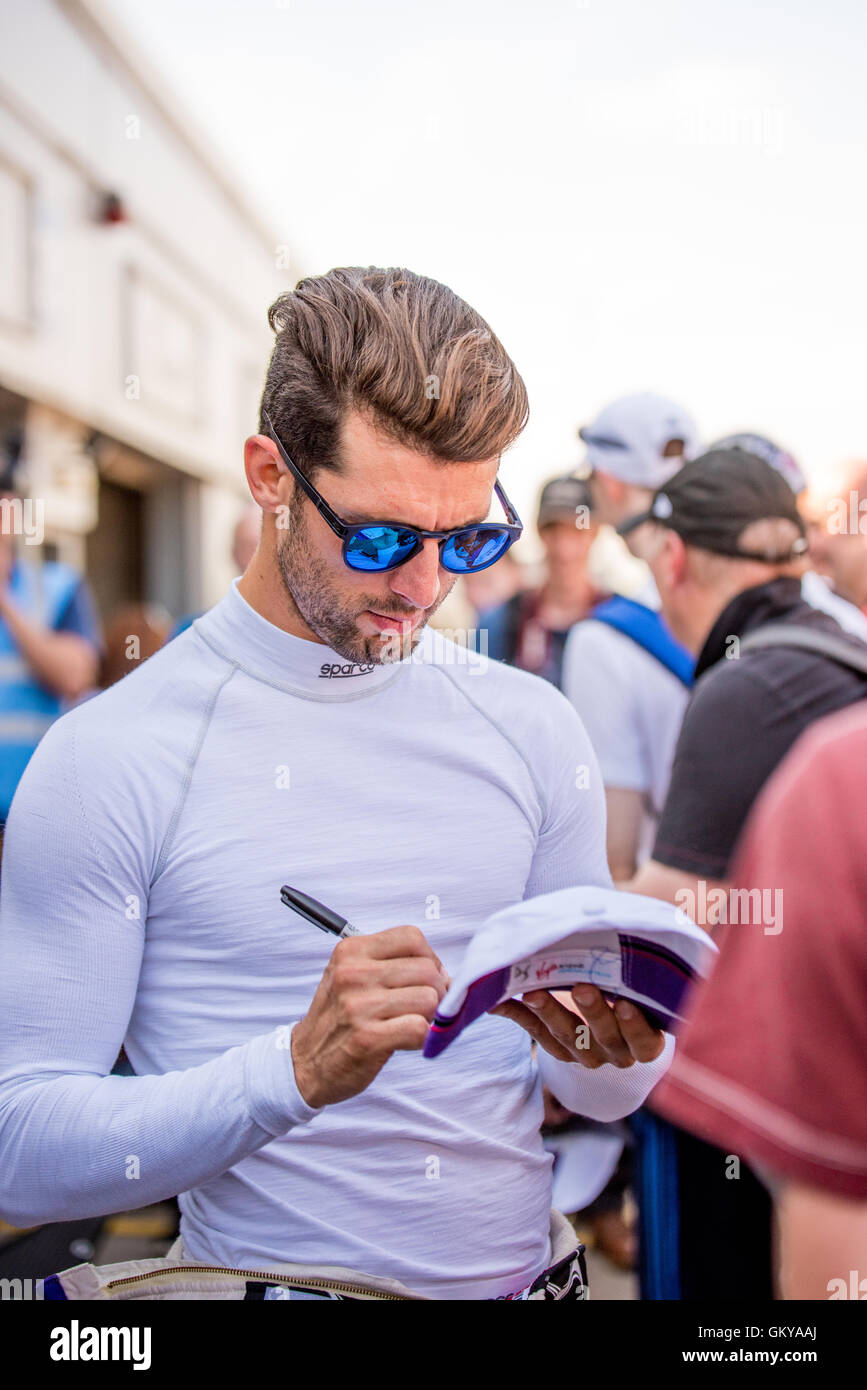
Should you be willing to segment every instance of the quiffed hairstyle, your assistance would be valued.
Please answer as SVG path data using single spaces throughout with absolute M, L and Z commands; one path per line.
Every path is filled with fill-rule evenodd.
M 260 433 L 270 434 L 263 413 L 267 410 L 286 450 L 307 477 L 319 468 L 339 470 L 339 432 L 342 416 L 351 407 L 369 415 L 375 424 L 402 444 L 446 461 L 481 461 L 499 456 L 523 429 L 529 412 L 525 384 L 499 340 L 478 313 L 443 284 L 401 268 L 348 267 L 301 280 L 294 291 L 281 295 L 269 309 L 268 320 L 277 337 L 266 376 L 260 411 Z

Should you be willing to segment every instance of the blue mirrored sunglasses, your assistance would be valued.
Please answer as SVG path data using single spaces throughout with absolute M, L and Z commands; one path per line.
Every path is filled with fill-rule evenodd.
M 264 414 L 272 438 L 290 472 L 330 527 L 343 541 L 343 558 L 346 565 L 356 571 L 379 573 L 393 569 L 408 561 L 421 550 L 425 539 L 439 540 L 440 564 L 448 571 L 455 574 L 477 573 L 495 563 L 522 534 L 523 526 L 499 481 L 495 482 L 495 492 L 507 516 L 507 523 L 485 522 L 449 531 L 426 531 L 398 523 L 347 524 L 340 518 L 290 458 L 279 438 L 267 410 Z

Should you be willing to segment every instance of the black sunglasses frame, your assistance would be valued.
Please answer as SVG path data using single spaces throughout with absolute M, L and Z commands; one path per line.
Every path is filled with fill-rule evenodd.
M 270 436 L 280 452 L 281 458 L 306 494 L 332 530 L 343 542 L 343 559 L 345 564 L 356 573 L 383 573 L 396 568 L 413 558 L 422 548 L 424 539 L 435 539 L 439 540 L 440 562 L 449 573 L 468 574 L 478 573 L 496 563 L 519 538 L 523 531 L 523 524 L 497 478 L 494 490 L 506 514 L 507 523 L 478 523 L 448 531 L 427 531 L 398 522 L 374 522 L 351 524 L 344 522 L 294 463 L 280 440 L 269 414 L 264 410 L 264 417 L 269 427 Z M 412 534 L 416 539 L 413 547 L 392 564 L 375 569 L 353 566 L 347 559 L 348 547 L 355 534 L 378 527 L 389 527 Z M 509 535 L 508 544 L 491 560 L 484 564 L 455 571 L 443 563 L 443 549 L 447 541 L 482 529 Z

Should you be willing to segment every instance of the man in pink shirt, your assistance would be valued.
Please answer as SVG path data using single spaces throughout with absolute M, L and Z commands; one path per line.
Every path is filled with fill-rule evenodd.
M 782 892 L 782 930 L 771 934 L 756 925 L 730 925 L 719 928 L 720 958 L 710 981 L 697 987 L 690 1002 L 690 1021 L 680 1034 L 673 1068 L 650 1100 L 651 1107 L 710 1142 L 750 1161 L 772 1189 L 780 1238 L 779 1290 L 786 1299 L 867 1298 L 867 947 L 867 821 L 863 815 L 867 767 L 867 704 L 861 703 L 821 721 L 803 735 L 761 794 L 741 843 L 733 875 L 739 889 Z

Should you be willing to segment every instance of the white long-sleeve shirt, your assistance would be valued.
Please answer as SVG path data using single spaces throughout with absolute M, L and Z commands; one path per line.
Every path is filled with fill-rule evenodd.
M 427 631 L 414 658 L 391 666 L 351 667 L 333 651 L 280 631 L 245 603 L 235 582 L 223 601 L 134 673 L 57 721 L 40 744 L 20 784 L 7 824 L 0 897 L 0 1215 L 21 1226 L 129 1209 L 179 1194 L 185 1251 L 194 1258 L 240 1268 L 279 1262 L 327 1263 L 394 1278 L 432 1297 L 490 1298 L 523 1287 L 547 1264 L 551 1161 L 540 1142 L 541 1078 L 573 1110 L 607 1120 L 637 1109 L 670 1062 L 672 1041 L 653 1064 L 591 1070 L 532 1053 L 528 1034 L 503 1017 L 483 1016 L 438 1059 L 398 1052 L 361 1096 L 313 1111 L 297 1092 L 289 1047 L 290 1029 L 307 1011 L 334 942 L 281 905 L 279 887 L 287 882 L 321 899 L 366 931 L 417 923 L 447 968 L 454 968 L 477 924 L 506 904 L 567 885 L 611 883 L 606 862 L 603 789 L 594 755 L 577 714 L 553 686 L 498 663 L 469 662 L 443 637 Z M 108 1075 L 123 1043 L 136 1076 Z

